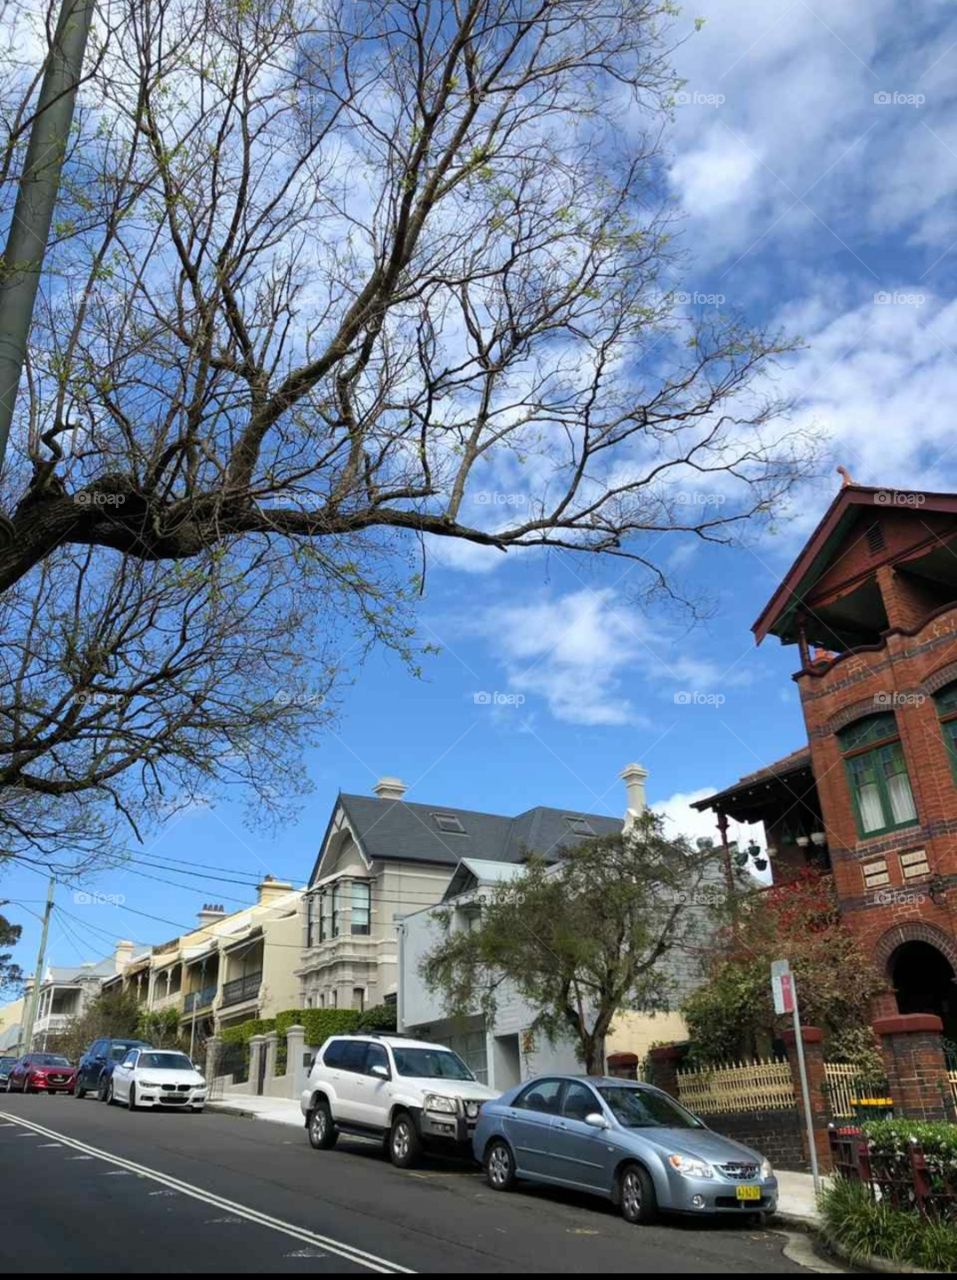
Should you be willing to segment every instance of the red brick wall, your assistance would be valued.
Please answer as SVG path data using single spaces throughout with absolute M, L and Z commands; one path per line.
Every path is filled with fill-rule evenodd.
M 957 606 L 935 614 L 912 634 L 890 631 L 882 647 L 847 655 L 797 676 L 837 891 L 848 923 L 858 932 L 883 967 L 895 945 L 918 936 L 944 950 L 957 970 L 957 792 L 932 693 L 957 676 Z M 864 840 L 858 836 L 850 791 L 836 731 L 860 716 L 882 711 L 894 711 L 918 814 L 917 826 Z M 875 891 L 864 888 L 862 864 L 879 855 L 886 857 L 890 883 Z M 904 881 L 899 860 L 900 853 L 923 848 L 930 868 L 924 877 Z M 943 877 L 932 898 L 929 891 L 934 877 Z M 884 1003 L 879 1012 L 893 1012 L 895 1006 Z M 913 600 L 900 605 L 901 609 L 913 607 Z

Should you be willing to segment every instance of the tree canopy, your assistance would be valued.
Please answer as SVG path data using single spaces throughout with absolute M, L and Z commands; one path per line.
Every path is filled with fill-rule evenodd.
M 429 987 L 441 994 L 449 1015 L 464 1016 L 480 1011 L 493 1021 L 502 990 L 515 991 L 536 1011 L 532 1028 L 551 1039 L 571 1038 L 588 1072 L 602 1072 L 604 1065 L 604 1041 L 616 1014 L 630 1010 L 655 1011 L 670 1008 L 675 994 L 675 961 L 692 971 L 706 940 L 715 908 L 723 901 L 715 850 L 703 841 L 694 849 L 686 839 L 665 837 L 661 818 L 648 812 L 625 834 L 588 840 L 564 852 L 554 864 L 533 856 L 519 875 L 435 912 L 442 936 L 422 961 L 422 974 Z M 461 914 L 472 918 L 464 928 Z

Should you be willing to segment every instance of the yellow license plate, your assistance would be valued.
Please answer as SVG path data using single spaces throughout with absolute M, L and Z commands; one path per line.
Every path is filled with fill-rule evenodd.
M 739 1185 L 736 1188 L 736 1196 L 739 1201 L 753 1201 L 761 1199 L 761 1189 L 759 1186 Z

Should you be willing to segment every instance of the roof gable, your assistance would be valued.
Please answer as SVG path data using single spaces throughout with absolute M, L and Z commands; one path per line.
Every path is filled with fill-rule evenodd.
M 752 627 L 758 644 L 771 632 L 786 642 L 792 638 L 794 616 L 816 584 L 835 562 L 857 522 L 869 514 L 874 521 L 891 512 L 918 520 L 932 513 L 957 517 L 957 495 L 917 491 L 898 494 L 894 490 L 847 484 L 838 493 L 820 522 Z

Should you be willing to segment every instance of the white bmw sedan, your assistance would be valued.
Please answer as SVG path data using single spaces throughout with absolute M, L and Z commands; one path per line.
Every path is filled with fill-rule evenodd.
M 205 1078 L 194 1066 L 186 1055 L 180 1052 L 138 1048 L 133 1050 L 114 1068 L 107 1091 L 107 1100 L 110 1104 L 123 1103 L 131 1110 L 156 1107 L 183 1110 L 202 1111 L 206 1102 L 207 1088 Z

